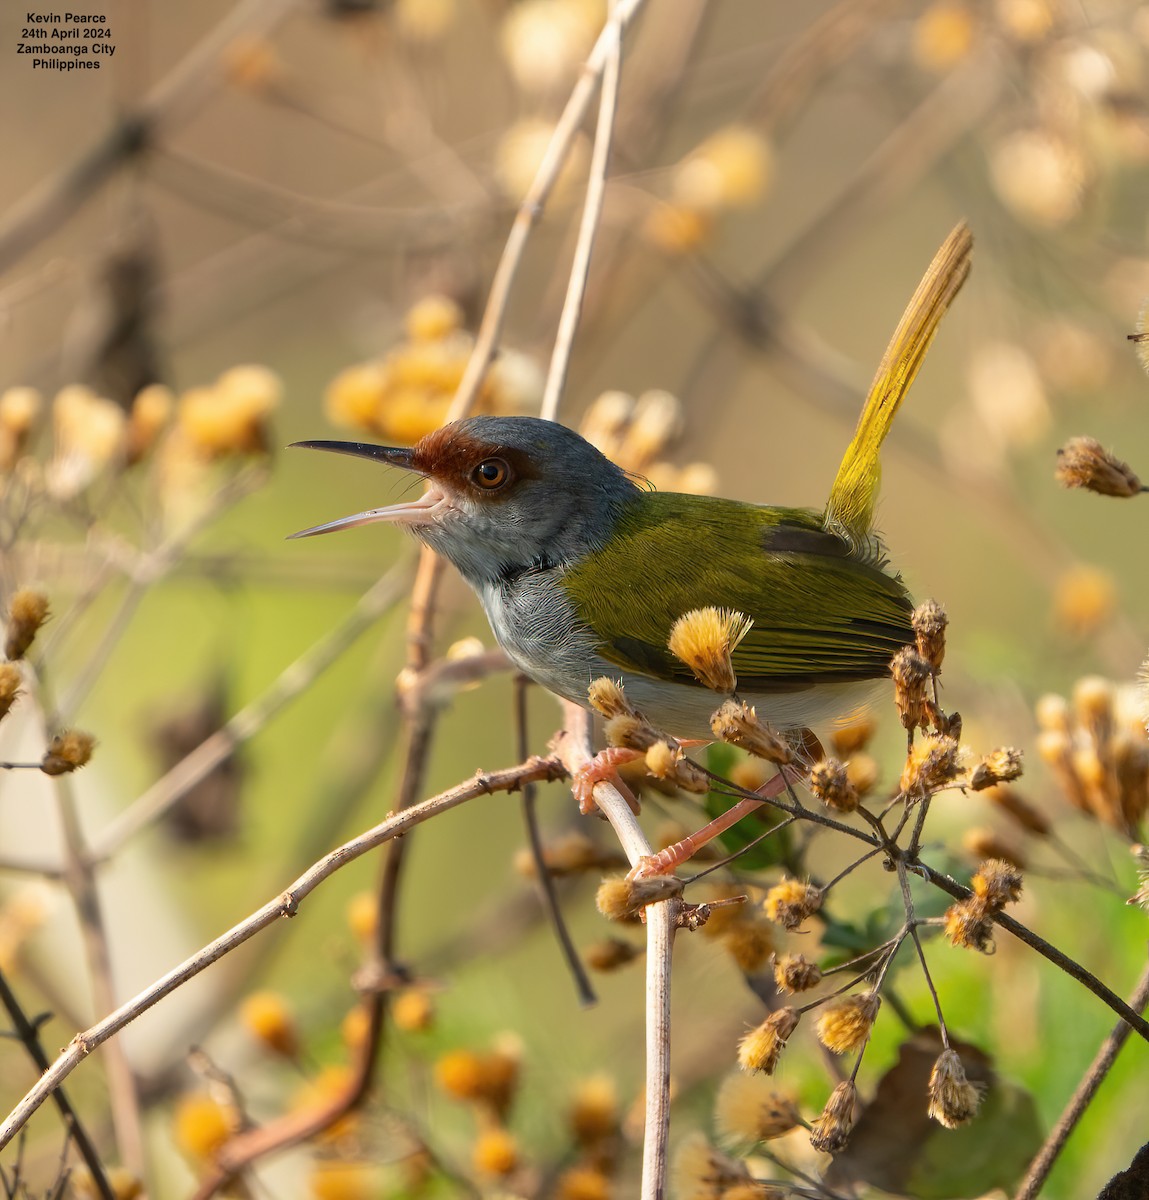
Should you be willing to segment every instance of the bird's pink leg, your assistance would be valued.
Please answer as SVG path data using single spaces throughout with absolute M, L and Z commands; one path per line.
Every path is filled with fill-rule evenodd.
M 703 846 L 730 828 L 745 816 L 761 806 L 765 801 L 781 794 L 787 786 L 787 781 L 797 782 L 803 778 L 802 772 L 788 765 L 780 768 L 779 773 L 769 779 L 755 791 L 762 799 L 745 798 L 698 830 L 654 855 L 642 858 L 629 874 L 628 878 L 644 878 L 670 873 L 693 856 Z
M 578 803 L 581 814 L 588 815 L 597 808 L 593 796 L 594 787 L 599 782 L 605 781 L 613 784 L 624 798 L 633 812 L 637 814 L 641 808 L 635 796 L 619 776 L 617 767 L 643 757 L 643 752 L 621 747 L 610 747 L 601 751 L 575 774 L 572 780 L 572 792 Z

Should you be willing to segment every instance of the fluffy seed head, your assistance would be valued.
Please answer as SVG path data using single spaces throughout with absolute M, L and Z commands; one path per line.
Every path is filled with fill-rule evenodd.
M 722 936 L 722 943 L 742 972 L 753 975 L 764 967 L 775 949 L 774 934 L 771 926 L 759 920 L 747 920 L 732 924 Z
M 846 1080 L 835 1088 L 820 1116 L 812 1123 L 810 1142 L 816 1150 L 834 1154 L 845 1148 L 853 1125 L 857 1094 L 856 1085 Z
M 758 1026 L 747 1032 L 739 1042 L 738 1051 L 738 1063 L 745 1072 L 760 1071 L 767 1075 L 773 1074 L 783 1049 L 799 1021 L 799 1014 L 796 1009 L 788 1006 L 778 1009 Z
M 12 662 L 23 658 L 49 613 L 48 599 L 43 593 L 33 589 L 20 589 L 12 595 L 9 605 L 5 646 L 5 657 Z
M 916 607 L 911 618 L 911 624 L 915 634 L 916 652 L 929 663 L 935 673 L 940 671 L 945 654 L 945 632 L 948 625 L 948 616 L 945 610 L 936 600 L 926 600 Z
M 724 702 L 711 718 L 711 728 L 716 738 L 745 750 L 756 757 L 780 765 L 792 762 L 794 757 L 792 746 L 765 722 L 759 719 L 754 708 L 742 701 L 731 698 Z
M 15 664 L 8 662 L 0 663 L 0 720 L 8 713 L 20 692 L 20 685 L 22 681 L 20 670 Z
M 908 730 L 925 726 L 927 721 L 927 686 L 932 674 L 930 662 L 913 648 L 907 646 L 898 651 L 890 661 L 890 669 L 895 685 L 895 702 L 902 725 Z
M 519 1148 L 516 1140 L 510 1132 L 501 1128 L 490 1128 L 479 1133 L 472 1149 L 472 1161 L 476 1170 L 480 1175 L 502 1177 L 510 1174 L 519 1164 Z
M 993 923 L 987 918 L 985 908 L 978 897 L 958 901 L 948 908 L 944 916 L 944 930 L 946 936 L 955 947 L 973 949 L 986 954 L 994 952 Z
M 821 983 L 822 973 L 818 964 L 807 959 L 802 955 L 787 954 L 777 958 L 774 968 L 774 978 L 779 990 L 792 994 L 809 990 Z
M 619 1131 L 622 1118 L 620 1110 L 617 1087 L 613 1078 L 605 1073 L 600 1073 L 582 1079 L 576 1084 L 568 1114 L 568 1122 L 577 1144 L 583 1148 L 592 1147 L 613 1136 Z
M 809 916 L 820 909 L 823 898 L 822 890 L 808 882 L 788 878 L 771 888 L 766 895 L 764 906 L 767 918 L 789 930 L 796 929 Z
M 842 999 L 824 1008 L 816 1023 L 816 1036 L 825 1047 L 835 1053 L 843 1054 L 862 1047 L 868 1039 L 880 1005 L 880 996 L 872 990 Z
M 1009 903 L 1016 902 L 1020 897 L 1023 883 L 1021 871 L 1013 863 L 1000 859 L 986 859 L 971 879 L 970 885 L 975 896 L 983 902 L 987 914 L 999 912 Z
M 846 759 L 865 748 L 876 731 L 876 723 L 872 717 L 866 713 L 858 713 L 846 722 L 835 727 L 830 734 L 830 741 L 836 756 L 842 759 Z
M 1053 827 L 1048 817 L 1019 794 L 1016 789 L 1006 786 L 993 786 L 984 791 L 984 796 L 1028 833 L 1041 837 L 1047 836 Z
M 300 1045 L 299 1031 L 293 1013 L 281 995 L 271 991 L 260 991 L 250 995 L 244 1000 L 240 1010 L 240 1021 L 249 1034 L 273 1052 L 289 1059 L 295 1059 L 299 1053 Z
M 753 619 L 737 611 L 712 607 L 704 607 L 687 612 L 674 623 L 668 641 L 668 647 L 674 655 L 687 665 L 698 680 L 708 688 L 721 694 L 730 694 L 736 689 L 737 683 L 731 657 L 734 650 L 752 627 Z
M 592 708 L 606 719 L 622 715 L 635 715 L 635 711 L 626 698 L 622 684 L 606 676 L 602 676 L 592 681 L 588 688 L 588 700 Z
M 999 747 L 984 757 L 974 768 L 970 775 L 969 784 L 971 790 L 978 791 L 1019 778 L 1023 772 L 1021 751 L 1011 747 Z
M 748 1143 L 769 1141 L 787 1133 L 799 1123 L 800 1115 L 793 1097 L 772 1087 L 765 1077 L 760 1074 L 735 1073 L 728 1076 L 719 1089 L 715 1102 L 714 1115 L 715 1126 L 724 1139 L 731 1142 Z
M 96 741 L 93 735 L 79 730 L 69 730 L 54 736 L 40 763 L 40 770 L 51 777 L 69 773 L 87 764 L 90 760 Z
M 434 999 L 430 991 L 425 987 L 407 987 L 396 993 L 391 1000 L 390 1013 L 396 1027 L 405 1032 L 424 1032 L 435 1026 L 436 1012 Z
M 639 919 L 642 908 L 651 903 L 669 898 L 680 893 L 683 885 L 681 881 L 669 876 L 650 876 L 630 879 L 624 878 L 604 879 L 596 894 L 596 906 L 601 915 L 611 920 L 634 921 Z
M 981 1093 L 979 1087 L 968 1080 L 959 1056 L 951 1049 L 946 1049 L 935 1062 L 928 1087 L 928 1116 L 949 1129 L 954 1129 L 971 1120 L 976 1114 L 979 1106 Z
M 1102 495 L 1125 498 L 1140 494 L 1142 488 L 1139 478 L 1128 465 L 1109 452 L 1095 439 L 1085 436 L 1073 437 L 1057 451 L 1057 464 L 1055 475 L 1058 481 L 1068 488 L 1082 488 Z
M 841 812 L 853 812 L 857 807 L 859 799 L 857 790 L 849 777 L 846 766 L 840 760 L 832 758 L 822 760 L 811 769 L 809 777 L 809 787 L 811 792 L 828 807 Z
M 930 735 L 919 740 L 908 754 L 899 783 L 900 789 L 907 799 L 920 799 L 953 782 L 960 772 L 959 745 L 954 738 L 941 735 Z
M 586 947 L 583 955 L 588 966 L 593 970 L 605 973 L 613 971 L 625 966 L 643 954 L 643 948 L 619 938 L 609 938 Z

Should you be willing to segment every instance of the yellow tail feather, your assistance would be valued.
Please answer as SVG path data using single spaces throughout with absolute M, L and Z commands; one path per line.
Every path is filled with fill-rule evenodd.
M 846 451 L 832 487 L 824 515 L 824 525 L 854 540 L 862 541 L 872 532 L 880 475 L 879 451 L 899 406 L 914 379 L 941 319 L 968 276 L 971 264 L 972 236 L 964 221 L 954 228 L 935 256 L 908 305 L 879 365 L 851 442 Z

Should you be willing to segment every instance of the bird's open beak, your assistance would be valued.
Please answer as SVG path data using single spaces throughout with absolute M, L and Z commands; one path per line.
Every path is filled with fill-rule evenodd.
M 427 491 L 416 500 L 354 514 L 288 535 L 291 539 L 313 536 L 377 522 L 385 522 L 404 525 L 417 525 L 430 523 L 448 503 L 444 494 L 433 482 Z M 310 440 L 293 443 L 291 448 L 298 447 L 326 450 L 371 459 L 415 471 L 412 449 L 388 447 L 365 443 L 322 440 Z

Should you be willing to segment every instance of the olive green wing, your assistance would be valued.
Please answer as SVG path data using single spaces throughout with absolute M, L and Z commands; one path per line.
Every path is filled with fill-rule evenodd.
M 805 510 L 759 507 L 726 500 L 664 493 L 644 493 L 623 512 L 607 544 L 568 569 L 563 581 L 578 612 L 600 638 L 599 654 L 619 667 L 685 683 L 695 682 L 689 668 L 671 654 L 666 645 L 673 623 L 689 610 L 710 605 L 737 610 L 753 617 L 753 627 L 732 656 L 741 691 L 763 693 L 803 689 L 818 684 L 879 678 L 887 672 L 891 655 L 914 639 L 909 622 L 913 604 L 900 578 L 887 572 L 870 549 L 856 549 L 823 528 L 819 514 Z M 613 586 L 618 579 L 632 581 L 629 587 Z

